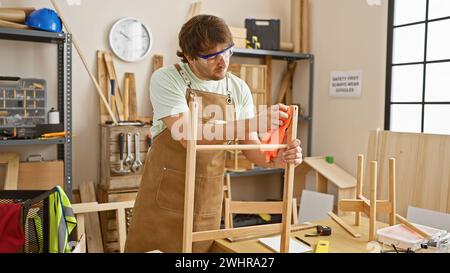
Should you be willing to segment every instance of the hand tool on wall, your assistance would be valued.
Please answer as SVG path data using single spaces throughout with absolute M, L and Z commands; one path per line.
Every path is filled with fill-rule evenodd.
M 74 45 L 82 61 L 84 66 L 90 77 L 93 82 L 97 92 L 104 104 L 108 112 L 112 119 L 113 123 L 117 125 L 118 124 L 117 120 L 114 115 L 114 114 L 109 106 L 108 102 L 103 94 L 99 85 L 93 74 L 90 70 L 79 46 L 75 35 L 71 30 L 65 19 L 64 19 L 60 10 L 58 6 L 57 5 L 55 0 L 51 0 L 51 2 L 53 6 L 57 12 L 67 32 L 72 34 L 73 45 Z
M 129 170 L 125 170 L 124 167 L 124 158 L 125 142 L 125 135 L 124 133 L 120 133 L 119 136 L 119 159 L 120 167 L 118 170 L 114 169 L 112 170 L 116 173 L 121 174 L 125 174 L 130 172 Z
M 124 161 L 125 165 L 131 167 L 134 158 L 132 154 L 132 135 L 129 131 L 129 133 L 127 133 L 127 156 Z
M 147 137 L 146 141 L 147 139 L 147 149 L 149 149 L 151 147 L 152 143 L 152 138 L 150 134 L 148 134 Z
M 134 134 L 135 138 L 135 159 L 133 163 L 131 168 L 133 172 L 139 172 L 142 168 L 143 165 L 140 159 L 140 133 L 138 132 Z
M 112 53 L 110 52 L 105 52 L 104 55 L 107 70 L 110 80 L 114 80 L 115 85 L 114 86 L 114 92 L 115 96 L 114 98 L 115 104 L 115 108 L 117 111 L 120 120 L 124 120 L 123 111 L 123 107 L 122 98 L 120 93 L 120 89 L 119 82 L 115 69 L 113 61 Z
M 104 59 L 106 64 L 106 68 L 110 82 L 111 87 L 110 104 L 111 109 L 114 114 L 115 116 L 116 114 L 116 104 L 115 100 L 116 82 L 116 76 L 113 69 L 112 64 L 112 60 L 111 56 L 108 52 L 104 52 Z

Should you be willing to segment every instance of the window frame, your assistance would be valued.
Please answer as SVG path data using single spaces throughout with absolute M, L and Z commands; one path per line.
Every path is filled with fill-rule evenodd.
M 395 4 L 396 0 L 388 0 L 388 15 L 387 38 L 387 50 L 386 73 L 385 111 L 384 124 L 384 130 L 391 130 L 391 105 L 421 105 L 422 112 L 421 113 L 421 129 L 420 133 L 424 133 L 425 119 L 425 105 L 450 105 L 450 101 L 442 101 L 426 102 L 426 88 L 427 64 L 450 62 L 450 59 L 446 59 L 427 61 L 428 29 L 429 22 L 430 23 L 438 21 L 449 20 L 450 16 L 437 18 L 429 20 L 429 0 L 426 0 L 425 20 L 398 25 L 394 26 Z M 424 61 L 393 64 L 393 53 L 394 43 L 393 39 L 394 29 L 404 27 L 415 25 L 419 25 L 424 23 L 425 27 L 424 52 Z M 393 102 L 391 97 L 392 79 L 392 71 L 395 66 L 403 66 L 406 65 L 423 65 L 422 86 L 422 100 L 418 102 Z

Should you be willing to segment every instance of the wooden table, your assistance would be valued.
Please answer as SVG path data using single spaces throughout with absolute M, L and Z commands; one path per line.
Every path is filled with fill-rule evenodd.
M 310 237 L 305 237 L 304 234 L 312 234 L 317 233 L 315 229 L 293 232 L 291 238 L 298 236 L 309 243 L 314 250 L 319 239 L 320 240 L 326 240 L 330 242 L 329 248 L 329 252 L 334 253 L 367 253 L 373 251 L 372 247 L 368 245 L 369 239 L 368 240 L 369 222 L 367 217 L 361 217 L 361 226 L 354 226 L 354 215 L 349 215 L 341 218 L 347 223 L 357 232 L 362 236 L 359 238 L 354 238 L 335 222 L 330 219 L 314 222 L 321 225 L 332 227 L 332 233 L 330 236 Z M 225 239 L 215 240 L 212 251 L 212 252 L 247 253 L 275 253 L 273 251 L 258 241 L 258 239 L 251 239 L 232 243 Z M 380 222 L 377 222 L 377 229 L 388 226 L 388 224 Z

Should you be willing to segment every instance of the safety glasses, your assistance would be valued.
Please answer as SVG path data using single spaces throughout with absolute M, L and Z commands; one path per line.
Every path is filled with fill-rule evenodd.
M 202 58 L 200 59 L 207 61 L 205 62 L 211 63 L 216 61 L 220 59 L 218 57 L 221 55 L 225 58 L 232 56 L 234 47 L 234 44 L 231 44 L 230 46 L 218 52 L 210 54 L 204 55 L 197 55 L 197 57 Z

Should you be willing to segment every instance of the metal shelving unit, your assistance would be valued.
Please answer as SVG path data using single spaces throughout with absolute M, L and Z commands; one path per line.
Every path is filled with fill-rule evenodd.
M 57 33 L 34 30 L 13 29 L 5 28 L 0 28 L 0 39 L 7 40 L 56 44 L 57 48 L 57 92 L 58 108 L 60 112 L 60 120 L 64 122 L 65 131 L 67 132 L 66 138 L 50 139 L 32 139 L 4 140 L 0 141 L 0 146 L 44 145 L 57 145 L 57 154 L 58 160 L 64 160 L 65 190 L 70 199 L 71 198 L 72 188 L 72 37 L 70 33 Z
M 298 120 L 303 122 L 307 122 L 308 130 L 308 138 L 306 156 L 311 156 L 312 134 L 312 124 L 313 102 L 313 95 L 314 63 L 314 54 L 307 54 L 287 52 L 281 51 L 265 50 L 257 49 L 239 48 L 235 48 L 234 51 L 233 56 L 244 57 L 256 57 L 263 58 L 271 55 L 272 59 L 290 61 L 300 61 L 305 60 L 309 61 L 309 88 L 308 109 L 309 113 L 306 115 L 300 115 Z

